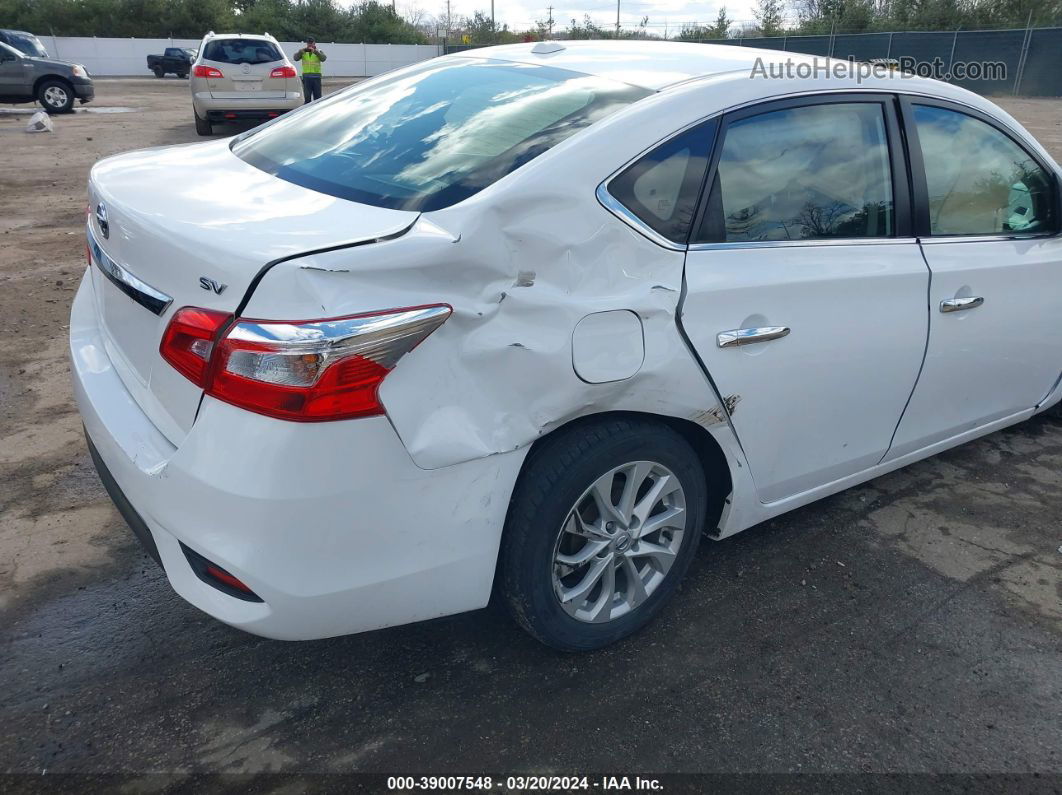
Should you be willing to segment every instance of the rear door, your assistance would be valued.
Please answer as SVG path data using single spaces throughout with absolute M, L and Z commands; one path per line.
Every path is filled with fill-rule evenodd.
M 284 98 L 287 88 L 286 78 L 272 77 L 274 70 L 281 69 L 287 64 L 284 55 L 275 44 L 267 40 L 234 37 L 213 39 L 206 45 L 202 63 L 218 70 L 223 76 L 208 78 L 207 83 L 212 98 L 243 100 Z
M 725 115 L 686 262 L 687 293 L 681 309 L 681 323 L 725 403 L 763 502 L 775 502 L 875 466 L 883 458 L 917 379 L 926 343 L 928 271 L 909 226 L 909 189 L 893 97 L 853 94 L 773 102 Z
M 888 457 L 892 459 L 1034 407 L 1046 397 L 1062 373 L 1062 239 L 1059 235 L 1056 177 L 1051 167 L 1023 145 L 1018 137 L 988 117 L 967 108 L 921 98 L 904 101 L 923 252 L 932 272 L 929 310 L 931 331 L 922 374 Z

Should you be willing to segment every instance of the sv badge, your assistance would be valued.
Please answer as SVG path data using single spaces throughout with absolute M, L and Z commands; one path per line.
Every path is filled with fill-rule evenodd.
M 226 284 L 218 282 L 210 278 L 203 276 L 199 278 L 200 287 L 205 290 L 211 291 L 218 295 L 223 293 L 227 286 Z

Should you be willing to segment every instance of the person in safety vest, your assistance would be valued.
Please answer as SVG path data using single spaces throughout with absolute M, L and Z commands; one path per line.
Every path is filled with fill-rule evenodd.
M 293 59 L 301 64 L 302 72 L 302 82 L 304 90 L 304 103 L 308 103 L 315 99 L 319 99 L 322 95 L 322 82 L 321 63 L 327 59 L 325 53 L 318 48 L 313 38 L 306 38 L 305 46 L 294 53 Z

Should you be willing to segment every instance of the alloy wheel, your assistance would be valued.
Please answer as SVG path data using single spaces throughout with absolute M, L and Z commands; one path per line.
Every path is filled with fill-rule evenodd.
M 558 534 L 554 547 L 552 570 L 554 592 L 566 614 L 582 622 L 601 623 L 617 619 L 642 605 L 664 581 L 678 554 L 686 528 L 686 498 L 680 480 L 668 469 L 655 461 L 634 461 L 614 468 L 602 475 L 583 493 L 569 512 Z
M 43 96 L 45 103 L 50 107 L 58 109 L 65 107 L 68 101 L 68 94 L 62 87 L 54 85 L 45 89 Z

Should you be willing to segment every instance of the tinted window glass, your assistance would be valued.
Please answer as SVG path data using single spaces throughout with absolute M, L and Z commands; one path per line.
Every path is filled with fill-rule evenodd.
M 470 59 L 447 59 L 404 70 L 386 78 L 340 92 L 236 141 L 232 151 L 251 164 L 281 178 L 324 193 L 382 207 L 425 211 L 449 206 L 478 192 L 592 123 L 649 94 L 647 90 L 593 76 L 543 66 Z
M 713 122 L 686 132 L 663 144 L 642 158 L 615 178 L 608 186 L 609 193 L 646 224 L 669 240 L 686 243 L 717 125 Z
M 278 48 L 269 41 L 245 39 L 217 39 L 208 43 L 204 51 L 204 59 L 215 62 L 235 64 L 258 64 L 284 60 Z
M 893 192 L 883 106 L 876 103 L 848 103 L 831 105 L 817 105 L 774 111 L 736 121 L 728 124 L 713 186 L 698 237 L 701 242 L 734 242 L 876 237 L 893 235 Z
M 8 31 L 6 35 L 9 44 L 26 55 L 47 58 L 48 54 L 38 38 L 30 34 L 12 31 Z
M 925 168 L 929 201 L 931 233 L 937 235 L 969 235 L 1052 231 L 1055 225 L 1052 181 L 1029 154 L 1003 133 L 988 124 L 962 113 L 937 107 L 915 105 L 914 112 Z

